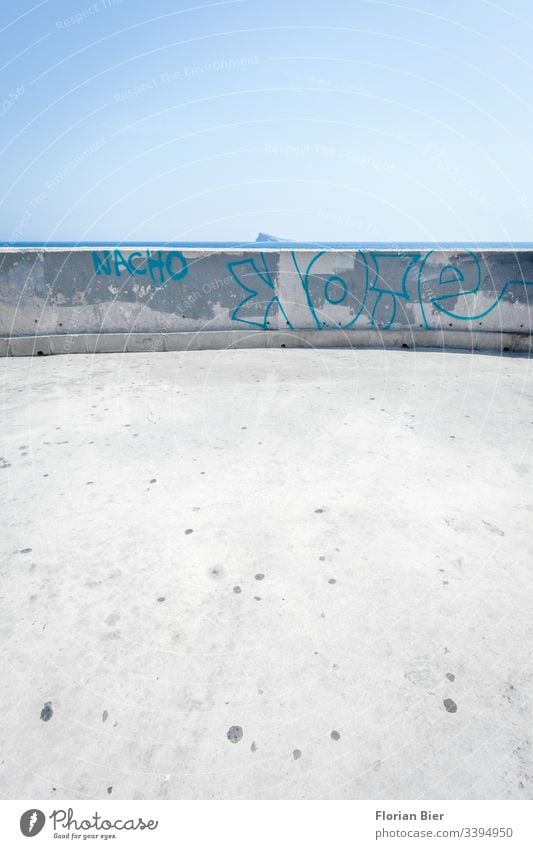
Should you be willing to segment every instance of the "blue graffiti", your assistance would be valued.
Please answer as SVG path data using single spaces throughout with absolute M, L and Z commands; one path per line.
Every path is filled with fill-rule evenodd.
M 229 262 L 227 267 L 234 280 L 248 295 L 234 310 L 231 316 L 233 320 L 267 329 L 270 311 L 276 304 L 281 311 L 289 328 L 293 330 L 293 326 L 289 320 L 276 291 L 276 286 L 273 277 L 269 271 L 264 253 L 259 254 L 262 266 L 261 270 L 257 268 L 255 259 L 247 259 Z M 264 305 L 264 313 L 262 321 L 244 317 L 241 311 L 251 302 L 257 303 L 256 298 L 260 304 Z
M 349 328 L 353 326 L 363 310 L 368 291 L 368 267 L 364 254 L 359 251 L 355 253 L 352 285 L 343 277 L 338 274 L 327 275 L 321 272 L 315 267 L 322 257 L 327 256 L 329 252 L 323 251 L 316 254 L 307 265 L 305 272 L 301 269 L 295 252 L 291 250 L 291 258 L 301 283 L 311 315 L 318 329 L 331 325 Z M 352 317 L 347 321 L 335 322 L 334 311 L 318 306 L 317 302 L 322 294 L 327 302 L 332 308 L 342 305 L 351 307 Z M 357 288 L 361 289 L 360 295 L 357 294 Z
M 446 264 L 440 269 L 438 277 L 438 287 L 444 287 L 444 294 L 430 298 L 430 302 L 436 309 L 450 318 L 460 321 L 466 321 L 479 320 L 491 313 L 498 305 L 506 293 L 514 286 L 533 285 L 533 281 L 508 281 L 504 283 L 499 293 L 492 304 L 484 310 L 476 312 L 471 306 L 474 302 L 474 298 L 481 289 L 481 271 L 479 259 L 474 253 L 467 251 L 470 263 L 466 270 L 451 263 Z M 424 258 L 420 268 L 419 283 L 419 300 L 425 327 L 429 329 L 431 325 L 428 319 L 422 291 L 423 282 L 422 280 L 425 267 L 435 252 L 430 251 Z M 453 300 L 458 302 L 453 309 L 447 309 L 443 302 Z M 464 311 L 458 311 L 457 307 L 462 307 Z
M 187 261 L 182 252 L 173 250 L 167 252 L 159 250 L 154 252 L 150 250 L 128 252 L 127 255 L 117 249 L 92 252 L 93 265 L 96 277 L 101 275 L 122 277 L 123 272 L 127 277 L 148 276 L 156 287 L 162 286 L 170 280 L 179 280 L 186 276 L 188 272 Z
M 439 267 L 437 251 L 430 251 L 425 254 L 419 252 L 353 251 L 353 269 L 341 273 L 328 273 L 328 251 L 319 251 L 302 265 L 302 259 L 292 250 L 290 256 L 310 314 L 317 329 L 332 327 L 352 328 L 362 315 L 368 326 L 387 331 L 397 322 L 398 305 L 419 305 L 421 326 L 427 329 L 440 328 L 438 315 L 459 321 L 479 320 L 491 313 L 513 288 L 533 286 L 533 281 L 511 280 L 492 288 L 486 284 L 482 293 L 493 296 L 493 303 L 483 309 L 476 308 L 476 299 L 481 291 L 482 278 L 479 258 L 466 249 Z M 278 306 L 288 327 L 292 329 L 297 322 L 288 320 L 293 304 L 283 302 L 274 275 L 269 271 L 264 254 L 259 253 L 261 269 L 254 258 L 228 262 L 228 271 L 247 295 L 233 311 L 231 319 L 267 330 L 274 305 Z M 350 312 L 346 318 L 346 306 Z
M 373 280 L 369 288 L 369 293 L 374 296 L 372 307 L 369 311 L 372 326 L 381 329 L 389 329 L 395 321 L 399 299 L 405 302 L 412 301 L 409 291 L 409 277 L 421 257 L 419 253 L 406 253 L 396 254 L 388 252 L 373 253 L 368 254 L 373 265 Z M 385 267 L 389 267 L 391 263 L 401 268 L 394 268 L 394 283 L 385 271 Z M 402 275 L 398 281 L 398 271 Z

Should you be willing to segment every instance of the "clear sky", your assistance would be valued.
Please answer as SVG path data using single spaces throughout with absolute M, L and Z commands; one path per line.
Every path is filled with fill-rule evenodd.
M 188 0 L 1 0 L 0 9 L 0 193 L 0 241 L 63 240 L 254 240 L 259 230 L 299 240 L 533 241 L 533 3 L 529 0 L 404 0 L 237 0 L 207 3 Z

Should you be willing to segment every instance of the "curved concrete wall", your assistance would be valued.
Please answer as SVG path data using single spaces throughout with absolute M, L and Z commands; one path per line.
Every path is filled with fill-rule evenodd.
M 141 248 L 3 248 L 0 253 L 0 343 L 2 354 L 19 354 L 125 350 L 157 350 L 238 345 L 395 345 L 447 345 L 451 347 L 530 350 L 533 312 L 533 250 L 490 250 L 364 249 L 360 250 L 267 248 L 225 249 L 167 249 L 149 246 Z

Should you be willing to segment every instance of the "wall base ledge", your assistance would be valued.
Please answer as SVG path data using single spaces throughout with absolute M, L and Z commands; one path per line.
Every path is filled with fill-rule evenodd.
M 27 336 L 0 338 L 0 356 L 37 356 L 42 355 L 147 352 L 206 350 L 233 348 L 383 348 L 432 348 L 448 350 L 507 352 L 532 354 L 533 350 L 533 336 L 529 334 L 485 331 L 399 330 L 380 330 L 303 329 L 299 330 L 238 330 L 160 333 L 117 333 Z

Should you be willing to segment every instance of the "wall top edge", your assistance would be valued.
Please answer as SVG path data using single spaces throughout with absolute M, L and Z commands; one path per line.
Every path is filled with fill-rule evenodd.
M 315 242 L 252 242 L 248 243 L 226 242 L 129 242 L 120 243 L 88 242 L 84 244 L 56 243 L 35 243 L 0 244 L 0 251 L 7 253 L 26 251 L 36 251 L 57 252 L 61 251 L 78 252 L 90 250 L 131 250 L 140 249 L 189 250 L 197 252 L 206 252 L 234 250 L 251 252 L 256 251 L 270 251 L 275 252 L 296 250 L 329 251 L 353 251 L 358 250 L 391 252 L 392 251 L 418 250 L 453 251 L 463 250 L 476 252 L 483 251 L 510 253 L 533 251 L 533 243 L 514 243 L 506 244 L 494 242 L 473 243 L 461 242 L 426 243 L 422 242 L 399 242 L 395 243 L 375 242 L 348 243 L 338 242 L 323 243 Z

